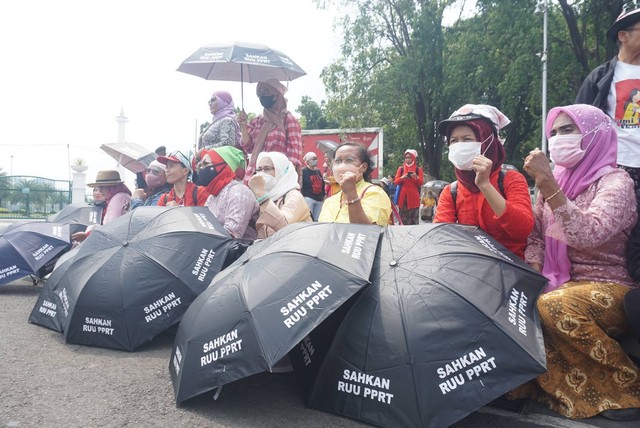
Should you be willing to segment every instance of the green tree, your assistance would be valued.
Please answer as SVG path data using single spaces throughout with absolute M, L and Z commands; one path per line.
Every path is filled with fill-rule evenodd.
M 323 99 L 319 104 L 311 99 L 309 96 L 303 96 L 300 105 L 295 111 L 301 115 L 300 122 L 303 129 L 333 129 L 339 127 L 339 123 L 333 119 L 327 117 L 325 113 L 326 109 L 326 103 Z
M 2 170 L 0 167 L 0 208 L 4 208 L 5 201 L 9 198 L 10 192 L 10 180 L 7 176 L 7 172 Z
M 439 176 L 442 152 L 442 141 L 436 134 L 436 122 L 450 109 L 442 95 L 443 81 L 443 55 L 444 40 L 442 30 L 442 21 L 445 8 L 455 0 L 414 1 L 410 0 L 354 0 L 339 2 L 350 11 L 344 17 L 340 25 L 344 32 L 344 39 L 341 49 L 342 57 L 324 70 L 322 75 L 329 98 L 327 107 L 331 117 L 339 118 L 340 125 L 347 127 L 383 126 L 385 134 L 385 145 L 396 150 L 417 145 L 430 175 Z M 320 2 L 327 5 L 335 2 Z

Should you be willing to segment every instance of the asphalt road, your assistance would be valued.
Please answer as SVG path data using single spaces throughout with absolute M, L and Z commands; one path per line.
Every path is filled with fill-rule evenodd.
M 121 427 L 125 426 L 218 427 L 359 427 L 369 426 L 352 420 L 306 408 L 292 374 L 260 374 L 225 386 L 217 400 L 205 393 L 176 407 L 168 366 L 173 336 L 167 332 L 134 353 L 66 344 L 61 334 L 26 322 L 41 289 L 24 279 L 0 287 L 0 427 Z M 455 428 L 502 427 L 635 427 L 636 423 L 614 423 L 598 418 L 581 421 L 571 421 L 560 417 L 534 403 L 530 403 L 523 414 L 486 407 L 457 423 Z

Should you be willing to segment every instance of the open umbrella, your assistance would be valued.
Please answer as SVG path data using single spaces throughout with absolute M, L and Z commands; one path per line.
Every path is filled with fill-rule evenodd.
M 77 253 L 53 289 L 62 307 L 62 326 L 67 343 L 71 343 L 119 349 L 133 350 L 179 321 L 189 305 L 206 287 L 221 269 L 232 240 L 207 207 L 140 207 L 107 224 L 95 229 L 79 248 Z
M 37 272 L 53 259 L 70 248 L 70 238 L 69 225 L 58 223 L 34 222 L 17 222 L 9 225 L 0 233 L 0 284 L 4 284 Z
M 381 228 L 371 225 L 321 223 L 298 223 L 290 225 L 263 241 L 254 245 L 232 265 L 219 274 L 209 288 L 196 299 L 184 315 L 175 339 L 169 366 L 177 403 L 189 398 L 241 378 L 268 370 L 306 335 L 350 297 L 367 284 Z
M 240 42 L 229 44 L 213 44 L 199 48 L 178 67 L 177 71 L 201 77 L 207 80 L 236 81 L 253 83 L 273 79 L 284 81 L 290 81 L 307 74 L 301 68 L 286 55 L 279 51 L 260 44 L 256 44 Z
M 60 211 L 49 216 L 46 220 L 48 222 L 69 223 L 70 227 L 70 234 L 86 230 L 87 227 L 96 224 L 100 224 L 102 216 L 102 207 L 94 205 L 89 205 L 71 204 L 66 206 Z
M 373 268 L 371 285 L 359 295 L 353 306 L 342 320 L 333 319 L 317 328 L 289 354 L 296 374 L 302 385 L 307 403 L 310 407 L 382 426 L 446 427 L 452 424 L 510 390 L 544 372 L 546 363 L 542 335 L 535 303 L 547 280 L 478 228 L 451 224 L 426 224 L 412 227 L 386 227 Z
M 101 144 L 100 148 L 116 160 L 121 165 L 130 171 L 137 174 L 143 172 L 157 156 L 154 152 L 136 143 L 124 142 L 120 143 Z
M 67 271 L 79 249 L 79 246 L 59 256 L 51 273 L 51 274 L 45 283 L 33 308 L 28 320 L 29 322 L 40 325 L 59 332 L 63 332 L 62 319 L 63 321 L 64 310 L 68 310 L 68 304 L 65 300 L 65 295 L 59 295 L 54 291 L 59 282 Z

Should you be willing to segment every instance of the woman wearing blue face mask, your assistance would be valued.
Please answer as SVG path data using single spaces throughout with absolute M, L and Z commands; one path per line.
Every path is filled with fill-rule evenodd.
M 444 222 L 478 226 L 518 256 L 523 258 L 528 236 L 533 228 L 533 217 L 529 190 L 524 176 L 519 172 L 512 170 L 500 172 L 506 156 L 502 141 L 498 135 L 498 130 L 510 123 L 509 119 L 495 107 L 487 105 L 473 105 L 469 104 L 462 107 L 452 114 L 450 118 L 440 123 L 438 129 L 441 135 L 445 136 L 449 147 L 449 159 L 455 167 L 455 173 L 458 180 L 445 188 L 440 195 L 437 212 L 433 222 Z

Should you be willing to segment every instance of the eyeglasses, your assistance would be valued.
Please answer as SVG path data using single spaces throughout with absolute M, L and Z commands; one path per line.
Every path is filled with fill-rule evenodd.
M 162 175 L 161 174 L 162 170 L 158 168 L 146 168 L 145 171 L 148 174 L 152 174 L 156 176 Z
M 210 105 L 210 106 L 214 103 L 216 102 L 217 98 L 213 97 L 215 98 L 210 98 L 212 99 L 208 100 L 208 105 Z
M 629 28 L 622 30 L 624 31 L 630 32 L 636 30 L 640 30 L 640 27 L 633 27 Z
M 344 163 L 350 165 L 360 162 L 360 160 L 356 158 L 350 157 L 348 157 L 343 159 L 341 158 L 336 158 L 333 160 L 333 164 L 335 165 L 339 165 Z
M 254 170 L 257 172 L 267 172 L 274 171 L 275 169 L 274 167 L 266 166 L 262 167 L 259 167 Z

